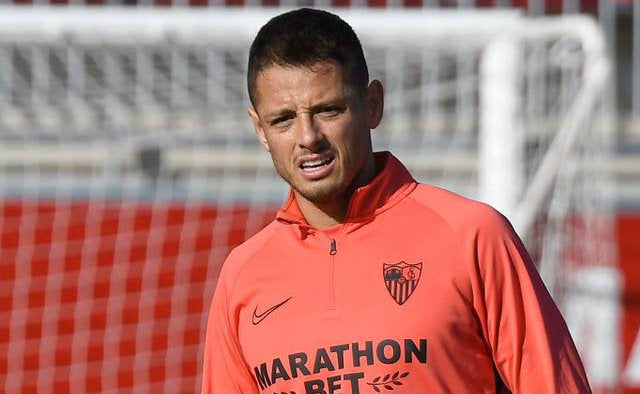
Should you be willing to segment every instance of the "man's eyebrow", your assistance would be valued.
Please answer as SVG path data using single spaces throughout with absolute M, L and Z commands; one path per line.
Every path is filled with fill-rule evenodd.
M 341 97 L 337 97 L 329 98 L 322 100 L 314 104 L 309 108 L 312 112 L 320 110 L 324 108 L 333 106 L 342 107 L 346 107 L 348 103 L 348 99 L 342 95 Z M 274 109 L 270 111 L 266 111 L 263 116 L 264 119 L 269 119 L 269 120 L 278 118 L 282 116 L 286 116 L 296 114 L 295 110 L 288 108 L 281 108 L 277 109 Z
M 296 113 L 297 112 L 291 109 L 282 109 L 280 110 L 275 110 L 271 112 L 269 112 L 264 115 L 264 119 L 268 121 L 271 121 L 279 118 L 291 116 L 295 116 Z
M 341 98 L 336 98 L 328 99 L 324 101 L 322 101 L 311 106 L 311 110 L 316 110 L 334 106 L 339 107 L 343 107 L 347 106 L 347 100 L 343 97 L 339 97 Z
M 290 109 L 279 109 L 268 112 L 264 115 L 265 120 L 266 119 L 275 119 L 284 116 L 288 116 L 296 113 L 294 110 Z

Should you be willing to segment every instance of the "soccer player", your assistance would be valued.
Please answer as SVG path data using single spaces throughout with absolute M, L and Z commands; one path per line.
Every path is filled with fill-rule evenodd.
M 350 26 L 335 15 L 319 10 L 299 9 L 273 18 L 260 30 L 250 49 L 247 85 L 252 105 L 248 112 L 261 144 L 270 154 L 277 172 L 292 187 L 288 198 L 272 223 L 232 252 L 223 267 L 212 302 L 206 336 L 202 393 L 228 394 L 431 393 L 475 394 L 500 392 L 550 394 L 591 392 L 585 373 L 565 323 L 541 281 L 525 249 L 505 218 L 488 206 L 429 185 L 417 183 L 401 163 L 389 152 L 372 152 L 371 130 L 377 127 L 383 115 L 383 87 L 379 80 L 370 81 L 360 42 Z

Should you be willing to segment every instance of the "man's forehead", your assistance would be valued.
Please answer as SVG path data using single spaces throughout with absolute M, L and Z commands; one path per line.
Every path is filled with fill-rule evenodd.
M 258 80 L 262 79 L 267 81 L 271 81 L 281 77 L 285 74 L 291 75 L 295 74 L 301 77 L 308 77 L 325 76 L 334 73 L 338 76 L 342 77 L 342 70 L 340 66 L 332 62 L 318 62 L 308 65 L 288 65 L 272 64 L 265 67 L 258 73 L 257 78 Z
M 274 99 L 285 98 L 293 92 L 316 95 L 334 94 L 338 92 L 348 96 L 351 90 L 344 83 L 340 66 L 328 62 L 326 63 L 315 63 L 311 65 L 296 66 L 286 65 L 284 66 L 275 64 L 265 68 L 257 75 L 255 87 L 256 104 L 260 106 L 267 104 L 276 104 L 270 101 Z M 269 98 L 269 103 L 260 101 L 266 98 L 265 93 Z M 308 87 L 313 90 L 304 89 Z

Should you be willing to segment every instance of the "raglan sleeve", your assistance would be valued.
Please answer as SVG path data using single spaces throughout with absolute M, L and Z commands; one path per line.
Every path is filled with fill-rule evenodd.
M 591 392 L 583 366 L 565 322 L 542 281 L 524 246 L 507 220 L 494 210 L 487 208 L 484 215 L 478 220 L 479 224 L 469 239 L 468 251 L 473 262 L 472 285 L 474 289 L 474 307 L 478 315 L 485 340 L 492 353 L 497 372 L 508 389 L 515 394 L 543 393 L 566 394 L 583 394 Z
M 209 312 L 204 349 L 204 357 L 201 394 L 248 394 L 259 393 L 241 351 L 237 333 L 237 318 L 230 301 L 229 286 L 227 280 L 228 276 L 223 268 L 219 281 L 216 287 Z

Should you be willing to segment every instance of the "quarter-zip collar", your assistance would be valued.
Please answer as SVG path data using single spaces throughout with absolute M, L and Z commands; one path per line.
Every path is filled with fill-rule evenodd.
M 389 152 L 374 152 L 374 158 L 379 172 L 370 183 L 357 189 L 354 193 L 350 201 L 345 220 L 341 225 L 360 223 L 366 223 L 378 214 L 399 202 L 415 188 L 417 184 L 403 164 Z M 306 220 L 296 201 L 294 193 L 290 189 L 287 201 L 277 213 L 276 219 L 281 222 L 295 224 L 307 228 L 311 227 Z M 360 226 L 349 226 L 348 232 Z

